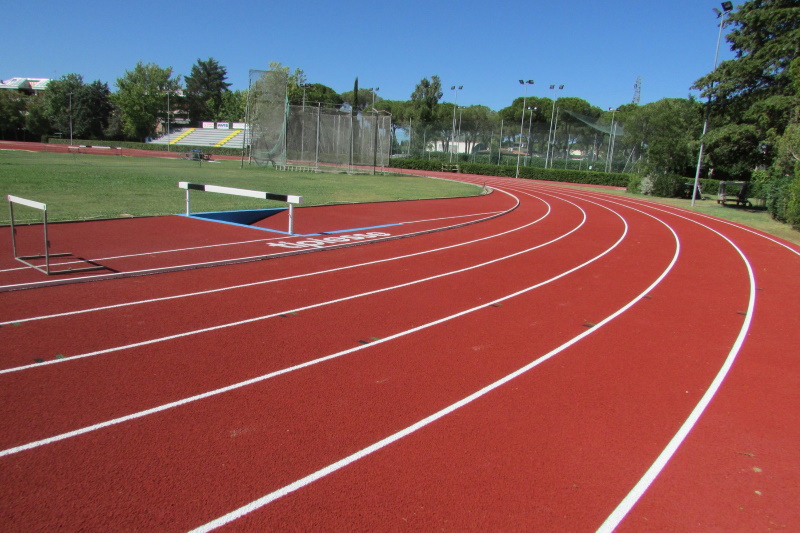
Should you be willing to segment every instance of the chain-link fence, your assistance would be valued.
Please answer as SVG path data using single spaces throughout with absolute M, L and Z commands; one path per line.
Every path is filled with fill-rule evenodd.
M 569 112 L 556 110 L 551 121 L 516 120 L 512 121 L 498 120 L 491 123 L 474 124 L 464 121 L 454 127 L 451 122 L 425 123 L 411 120 L 400 124 L 393 124 L 392 157 L 406 157 L 437 160 L 447 163 L 470 162 L 489 164 L 531 166 L 543 168 L 604 171 L 609 172 L 633 172 L 641 162 L 641 150 L 623 143 L 623 128 L 619 121 L 599 120 Z
M 287 157 L 290 162 L 323 170 L 346 170 L 350 172 L 371 171 L 385 167 L 389 164 L 391 144 L 391 116 L 385 113 L 364 111 L 354 115 L 348 110 L 307 105 L 289 107 L 287 134 Z

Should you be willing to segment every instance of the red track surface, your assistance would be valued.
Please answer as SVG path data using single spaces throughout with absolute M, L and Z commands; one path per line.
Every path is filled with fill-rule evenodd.
M 309 230 L 334 221 L 340 230 L 401 221 L 410 224 L 379 229 L 391 235 L 480 220 L 444 231 L 232 265 L 0 293 L 0 522 L 4 531 L 63 530 L 184 530 L 221 525 L 231 530 L 617 530 L 621 531 L 800 529 L 798 462 L 800 383 L 796 354 L 800 254 L 795 247 L 731 224 L 655 204 L 516 180 L 474 177 L 501 190 L 477 199 L 341 207 L 305 212 Z M 177 217 L 60 225 L 59 242 L 88 259 L 142 251 L 239 241 L 263 231 Z M 114 259 L 114 269 L 129 272 L 174 255 L 171 265 L 236 257 L 261 241 L 222 255 L 215 248 Z M 5 233 L 0 238 L 3 268 L 14 268 Z M 0 272 L 3 286 L 22 279 L 19 269 Z

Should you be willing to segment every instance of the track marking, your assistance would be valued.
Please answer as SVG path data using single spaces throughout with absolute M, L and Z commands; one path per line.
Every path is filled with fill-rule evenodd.
M 545 219 L 552 211 L 550 204 L 542 199 L 526 193 L 525 194 L 543 202 L 547 207 L 545 214 L 533 221 L 513 229 L 473 240 L 414 253 L 330 269 L 307 273 L 218 288 L 175 295 L 109 305 L 33 317 L 9 320 L 0 322 L 0 326 L 14 323 L 16 325 L 21 323 L 112 309 L 171 300 L 187 297 L 192 297 L 226 291 L 252 287 L 260 285 L 296 279 L 335 272 L 409 258 L 459 247 L 503 236 L 529 227 Z M 519 199 L 511 193 L 501 191 L 515 199 L 519 205 Z
M 752 266 L 745 255 L 738 246 L 726 236 L 713 228 L 684 216 L 661 209 L 656 209 L 699 225 L 718 235 L 730 244 L 742 259 L 747 269 L 750 286 L 750 291 L 747 312 L 739 333 L 725 361 L 709 387 L 683 424 L 654 462 L 628 494 L 597 530 L 602 533 L 612 532 L 621 522 L 641 498 L 656 478 L 663 470 L 694 427 L 718 391 L 731 368 L 747 336 L 752 319 L 756 295 L 756 284 Z
M 680 242 L 677 235 L 671 227 L 655 217 L 651 217 L 664 225 L 672 232 L 676 247 L 672 260 L 667 267 L 651 285 L 624 306 L 602 320 L 594 327 L 587 330 L 514 372 L 414 424 L 351 455 L 344 458 L 233 511 L 192 530 L 191 533 L 207 532 L 220 527 L 259 509 L 280 498 L 298 490 L 347 466 L 425 427 L 460 408 L 476 400 L 543 363 L 586 337 L 594 333 L 632 307 L 659 284 L 672 269 L 677 261 L 680 251 Z
M 749 331 L 752 320 L 757 291 L 755 278 L 752 266 L 744 253 L 730 238 L 718 231 L 698 221 L 647 202 L 628 201 L 632 204 L 668 214 L 698 225 L 716 234 L 724 240 L 735 250 L 742 260 L 748 272 L 749 290 L 748 305 L 741 328 L 723 364 L 706 391 L 677 432 L 636 484 L 612 512 L 598 529 L 598 533 L 612 533 L 629 513 L 660 474 L 685 440 L 721 387 L 742 347 Z M 641 211 L 625 203 L 615 201 L 608 198 L 601 198 L 606 202 Z M 600 199 L 595 193 L 580 193 L 576 196 Z M 771 238 L 764 237 L 796 253 L 796 251 Z M 734 224 L 730 224 L 741 229 L 746 229 Z M 706 218 L 718 219 L 699 214 Z M 758 236 L 762 236 L 755 232 L 750 232 Z
M 0 375 L 35 368 L 40 368 L 52 364 L 64 363 L 85 358 L 163 342 L 189 336 L 233 327 L 260 321 L 291 313 L 296 313 L 385 292 L 418 284 L 440 278 L 461 273 L 515 257 L 549 245 L 568 236 L 582 227 L 587 219 L 585 211 L 575 204 L 565 200 L 579 209 L 584 214 L 581 222 L 571 230 L 554 239 L 514 253 L 460 269 L 431 276 L 392 286 L 343 297 L 302 307 L 277 312 L 241 320 L 198 329 L 148 340 L 71 356 L 63 359 L 47 361 L 40 363 L 18 366 L 0 370 Z M 625 233 L 627 233 L 627 224 L 625 224 Z
M 600 206 L 617 215 L 623 221 L 624 231 L 617 241 L 603 252 L 585 262 L 544 281 L 521 290 L 486 303 L 386 337 L 332 354 L 224 387 L 103 422 L 75 430 L 0 451 L 0 458 L 91 432 L 197 401 L 257 383 L 291 372 L 309 367 L 406 336 L 495 305 L 553 282 L 579 270 L 605 256 L 617 247 L 627 237 L 628 225 L 624 218 L 609 208 Z M 677 259 L 680 247 L 676 234 L 672 232 L 676 242 L 675 256 L 665 272 L 642 294 L 647 294 L 665 276 Z M 600 328 L 595 327 L 565 343 L 564 348 Z M 605 320 L 610 320 L 634 304 L 641 297 L 638 297 Z M 563 238 L 583 225 L 583 221 L 580 225 L 556 240 Z M 30 366 L 43 366 L 46 362 Z M 599 327 L 606 322 L 599 322 Z M 660 221 L 663 224 L 672 231 L 667 225 Z
M 25 288 L 36 288 L 64 284 L 72 282 L 83 282 L 153 274 L 216 266 L 221 266 L 268 259 L 301 253 L 307 253 L 314 250 L 299 251 L 289 251 L 211 261 L 138 270 L 96 275 L 85 276 L 56 281 L 57 280 L 0 285 L 0 292 Z M 382 239 L 377 239 L 370 242 L 379 242 L 450 229 L 477 223 L 497 217 L 514 210 L 519 204 L 518 200 L 515 206 L 507 210 L 485 218 L 438 228 L 432 230 L 403 233 Z M 324 249 L 338 249 L 361 244 L 346 243 L 348 244 L 334 245 Z M 282 238 L 286 238 L 285 234 Z

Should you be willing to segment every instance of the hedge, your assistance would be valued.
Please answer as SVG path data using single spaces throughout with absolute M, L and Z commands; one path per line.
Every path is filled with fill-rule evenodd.
M 681 198 L 691 198 L 694 182 L 694 178 L 688 178 L 674 174 L 656 174 L 648 176 L 633 175 L 627 185 L 627 191 L 633 193 L 650 195 L 662 197 Z M 720 180 L 709 179 L 705 178 L 698 181 L 703 194 L 716 196 L 719 188 Z
M 547 169 L 523 166 L 519 168 L 519 177 L 525 179 L 551 181 L 582 184 L 590 184 L 625 187 L 633 175 L 625 174 L 575 170 Z M 488 176 L 515 177 L 518 169 L 515 165 L 499 165 L 461 162 L 458 166 L 460 173 L 481 175 Z M 443 166 L 449 165 L 441 161 L 422 159 L 394 158 L 388 163 L 391 167 L 407 169 L 441 171 Z

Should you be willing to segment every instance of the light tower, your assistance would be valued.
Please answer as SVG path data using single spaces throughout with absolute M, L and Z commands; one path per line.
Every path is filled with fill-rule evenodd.
M 527 85 L 533 85 L 535 81 L 531 79 L 525 80 L 520 79 L 519 83 L 525 87 L 525 93 L 523 101 L 520 133 L 519 140 L 518 154 L 516 170 L 515 177 L 519 178 L 520 157 L 521 153 L 521 147 L 524 125 L 524 118 L 526 106 L 527 92 Z
M 638 105 L 640 102 L 641 90 L 641 86 L 642 80 L 641 76 L 638 76 L 635 83 L 634 88 L 634 94 L 633 98 L 632 103 Z

